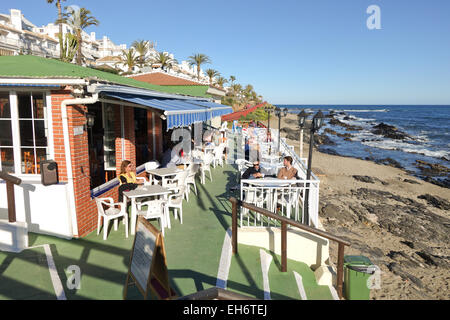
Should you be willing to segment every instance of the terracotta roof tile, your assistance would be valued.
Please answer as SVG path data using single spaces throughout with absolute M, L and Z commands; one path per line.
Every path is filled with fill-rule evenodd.
M 178 85 L 182 86 L 191 85 L 197 86 L 200 85 L 204 85 L 206 84 L 191 80 L 185 79 L 171 75 L 161 72 L 155 72 L 151 73 L 129 76 L 136 80 L 145 82 L 150 83 L 156 85 L 165 85 L 174 86 Z

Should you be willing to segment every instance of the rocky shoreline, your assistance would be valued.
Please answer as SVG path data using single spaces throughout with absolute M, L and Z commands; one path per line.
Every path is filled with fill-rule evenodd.
M 450 299 L 450 189 L 417 178 L 401 168 L 400 164 L 392 159 L 373 160 L 371 161 L 323 153 L 321 147 L 319 152 L 316 148 L 313 153 L 313 169 L 325 173 L 319 177 L 321 181 L 319 219 L 327 231 L 349 241 L 352 246 L 346 250 L 345 255 L 364 255 L 381 268 L 381 289 L 371 291 L 371 299 Z M 282 120 L 283 134 L 289 143 L 299 152 L 298 139 L 299 134 L 295 130 L 295 116 L 291 115 Z M 437 172 L 447 169 L 423 162 L 416 162 L 426 170 Z M 334 264 L 337 260 L 337 246 L 333 241 L 330 245 L 330 258 Z M 331 129 L 315 137 L 315 142 L 327 141 L 322 135 L 332 134 Z M 309 150 L 306 142 L 302 150 Z M 304 142 L 309 141 L 306 133 Z
M 346 141 L 351 141 L 354 136 L 351 132 L 363 130 L 362 127 L 347 124 L 334 117 L 337 115 L 345 115 L 345 112 L 331 113 L 326 115 L 329 124 L 341 127 L 350 133 L 339 133 L 330 128 L 326 128 L 320 133 L 314 135 L 314 139 L 315 147 L 318 147 L 321 152 L 329 154 L 347 157 L 328 147 L 337 145 L 329 136 L 332 135 L 343 138 Z M 417 160 L 414 164 L 419 173 L 409 172 L 412 176 L 418 177 L 423 180 L 446 188 L 450 188 L 450 168 L 443 165 L 426 162 L 422 160 Z M 389 139 L 415 142 L 414 138 L 395 127 L 384 123 L 372 125 L 372 133 Z M 298 141 L 300 133 L 295 115 L 291 114 L 285 119 L 283 119 L 284 124 L 281 129 L 282 135 L 290 140 Z M 376 163 L 396 167 L 394 168 L 405 169 L 399 162 L 391 158 L 377 159 L 372 156 L 366 156 L 363 160 L 371 161 Z M 304 141 L 307 143 L 310 139 L 308 130 L 304 130 Z M 375 138 L 368 140 L 363 139 L 362 142 L 369 141 L 382 141 L 382 138 Z M 344 119 L 353 120 L 352 116 L 345 116 Z

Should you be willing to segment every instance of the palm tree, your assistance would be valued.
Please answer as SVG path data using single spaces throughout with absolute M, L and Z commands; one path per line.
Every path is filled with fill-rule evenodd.
M 65 10 L 68 11 L 64 13 L 62 19 L 58 22 L 66 23 L 74 28 L 76 34 L 78 45 L 77 62 L 78 66 L 82 64 L 82 41 L 83 43 L 82 35 L 82 31 L 88 27 L 93 25 L 98 26 L 100 22 L 96 18 L 92 16 L 90 11 L 84 8 L 81 8 L 77 10 L 71 7 L 66 7 Z
M 128 68 L 128 73 L 131 73 L 134 67 L 138 64 L 139 60 L 139 56 L 137 56 L 134 50 L 134 48 L 130 48 L 129 50 L 122 50 L 121 56 L 120 57 L 121 61 L 116 64 L 123 64 L 127 66 Z
M 67 33 L 65 36 L 65 41 L 64 39 L 62 53 L 60 57 L 60 60 L 65 62 L 72 63 L 73 60 L 78 50 L 78 43 L 75 35 L 71 34 L 72 33 Z
M 235 80 L 236 80 L 236 77 L 232 75 L 231 74 L 230 79 L 231 85 L 233 85 Z
M 210 65 L 211 61 L 210 59 L 207 55 L 203 54 L 194 54 L 193 56 L 189 56 L 188 58 L 188 62 L 191 67 L 195 65 L 196 65 L 197 69 L 197 75 L 199 81 L 200 79 L 201 64 L 209 63 Z
M 228 82 L 228 80 L 222 77 L 218 77 L 216 80 L 216 82 L 219 86 L 223 88 L 224 84 Z
M 149 41 L 141 40 L 139 41 L 134 41 L 132 45 L 132 46 L 136 51 L 139 55 L 139 63 L 140 67 L 143 67 L 146 61 L 146 59 L 145 57 L 149 50 Z
M 220 75 L 220 73 L 216 70 L 212 69 L 208 69 L 205 71 L 209 78 L 210 85 L 214 84 L 213 83 L 214 76 L 215 77 L 221 76 Z
M 63 57 L 63 49 L 64 51 L 63 44 L 63 40 L 62 33 L 63 35 L 62 26 L 62 22 L 59 22 L 59 33 L 58 37 L 60 46 L 60 58 L 62 61 Z M 61 1 L 67 1 L 65 0 L 47 0 L 47 3 L 51 4 L 55 2 L 56 2 L 56 6 L 58 10 L 58 21 L 60 21 L 62 20 L 62 16 Z
M 164 70 L 172 68 L 174 65 L 178 63 L 176 59 L 171 58 L 168 53 L 164 52 L 160 52 L 153 58 L 152 62 L 156 64 L 161 64 L 161 68 Z

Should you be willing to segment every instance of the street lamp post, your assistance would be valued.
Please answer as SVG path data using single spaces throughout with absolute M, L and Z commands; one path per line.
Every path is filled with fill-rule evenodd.
M 265 109 L 265 110 L 268 114 L 268 127 L 266 136 L 267 136 L 266 142 L 268 142 L 268 134 L 270 131 L 270 116 L 273 111 L 274 113 L 274 109 L 271 107 L 266 106 Z
M 310 130 L 310 134 L 309 155 L 308 162 L 307 175 L 306 180 L 308 181 L 311 179 L 312 161 L 312 153 L 314 141 L 314 133 L 318 131 L 322 127 L 324 119 L 323 113 L 319 109 L 319 112 L 313 118 Z M 309 225 L 309 203 L 310 183 L 308 182 L 306 184 L 305 200 L 304 215 L 304 224 Z
M 277 108 L 275 110 L 275 116 L 277 116 L 279 120 L 278 125 L 278 148 L 277 148 L 279 153 L 280 152 L 281 134 L 281 117 L 286 117 L 288 112 L 288 109 L 286 108 L 283 109 Z
M 303 129 L 306 123 L 306 119 L 308 115 L 303 109 L 298 115 L 298 124 L 300 128 L 300 149 L 299 154 L 300 158 L 302 158 L 303 148 Z

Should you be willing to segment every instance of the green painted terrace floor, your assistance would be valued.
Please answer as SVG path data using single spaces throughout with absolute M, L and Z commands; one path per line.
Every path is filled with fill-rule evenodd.
M 66 240 L 45 235 L 29 234 L 29 246 L 35 248 L 16 253 L 0 252 L 0 299 L 56 299 L 55 291 L 52 284 L 44 248 L 38 246 L 49 244 L 66 299 L 121 299 L 128 269 L 133 237 L 125 238 L 124 225 L 119 223 L 118 232 L 111 228 L 107 240 L 102 240 L 102 232 L 97 236 L 96 231 L 81 239 Z M 226 164 L 224 168 L 219 167 L 212 169 L 213 181 L 209 180 L 207 175 L 205 186 L 197 181 L 198 197 L 191 191 L 189 202 L 183 202 L 183 225 L 171 215 L 172 229 L 165 229 L 165 246 L 170 280 L 179 297 L 216 286 L 219 265 L 226 232 L 231 226 L 231 205 L 228 199 L 238 194 L 228 191 L 230 187 L 236 185 L 236 169 Z M 267 252 L 274 257 L 268 272 L 271 299 L 301 299 L 293 272 L 297 272 L 302 276 L 306 294 L 309 299 L 332 299 L 328 286 L 317 286 L 312 270 L 303 263 L 288 260 L 288 273 L 280 273 L 280 256 Z M 264 299 L 263 278 L 260 260 L 260 248 L 243 245 L 239 245 L 239 253 L 232 257 L 226 289 L 260 299 Z M 81 285 L 79 289 L 68 289 L 66 283 L 72 272 L 67 272 L 68 266 L 77 265 L 81 271 Z M 134 286 L 129 286 L 127 299 L 142 299 L 142 296 Z

